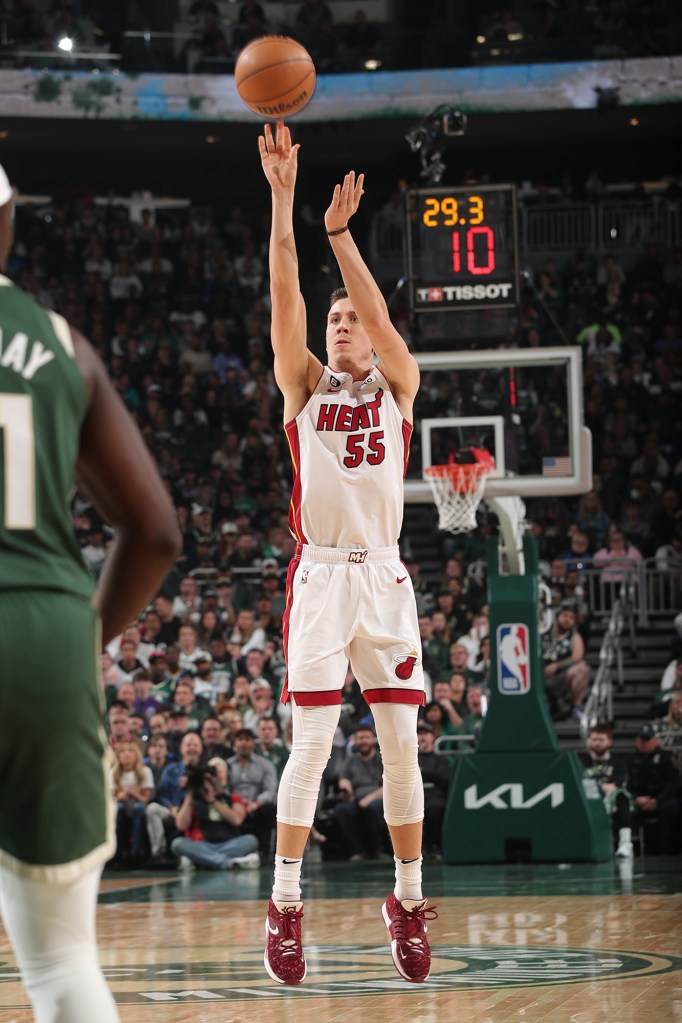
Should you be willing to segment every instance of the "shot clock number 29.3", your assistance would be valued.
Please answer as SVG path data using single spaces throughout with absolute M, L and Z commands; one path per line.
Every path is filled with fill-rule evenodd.
M 441 198 L 433 196 L 424 199 L 423 222 L 427 228 L 452 227 L 452 268 L 455 273 L 460 273 L 464 264 L 471 275 L 489 275 L 495 270 L 495 239 L 493 229 L 483 223 L 485 216 L 485 204 L 482 196 L 470 193 L 463 202 L 451 195 L 446 195 Z M 465 253 L 462 252 L 462 240 L 464 236 Z

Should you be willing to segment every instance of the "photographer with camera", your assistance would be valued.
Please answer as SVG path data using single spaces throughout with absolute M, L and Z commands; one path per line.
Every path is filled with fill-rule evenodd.
M 242 798 L 227 791 L 228 768 L 224 760 L 215 756 L 205 765 L 185 766 L 185 796 L 175 816 L 176 827 L 185 834 L 172 840 L 171 853 L 177 857 L 187 857 L 190 863 L 200 868 L 217 870 L 237 867 L 256 870 L 260 865 L 257 839 L 252 834 L 242 834 L 241 827 L 247 817 L 247 806 Z

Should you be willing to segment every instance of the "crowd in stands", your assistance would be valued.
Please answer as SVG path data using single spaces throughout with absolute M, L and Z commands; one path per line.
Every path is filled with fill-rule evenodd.
M 319 71 L 336 73 L 380 68 L 391 69 L 462 66 L 472 63 L 648 57 L 676 53 L 677 15 L 670 0 L 663 0 L 644 6 L 625 0 L 591 0 L 586 4 L 557 5 L 554 0 L 491 10 L 453 13 L 437 3 L 405 4 L 400 21 L 390 4 L 381 20 L 371 21 L 360 0 L 348 18 L 324 0 L 303 0 L 285 5 L 245 0 L 236 5 L 205 0 L 188 0 L 177 5 L 158 5 L 150 12 L 134 7 L 114 12 L 99 0 L 5 0 L 0 9 L 2 24 L 0 51 L 15 66 L 32 66 L 49 55 L 78 59 L 79 53 L 89 54 L 96 61 L 98 52 L 121 58 L 124 69 L 230 74 L 239 51 L 252 40 L 267 34 L 285 34 L 296 38 L 309 50 Z
M 245 0 L 234 7 L 203 0 L 177 5 L 176 12 L 160 10 L 147 16 L 141 10 L 114 15 L 96 0 L 5 0 L 0 9 L 2 28 L 0 50 L 9 60 L 15 53 L 20 66 L 32 66 L 43 56 L 55 55 L 75 59 L 82 53 L 96 59 L 100 53 L 117 53 L 130 63 L 148 62 L 145 69 L 202 73 L 233 73 L 236 56 L 252 40 L 268 34 L 288 34 L 308 48 L 319 71 L 339 71 L 362 70 L 367 60 L 375 60 L 380 67 L 386 60 L 384 41 L 389 24 L 372 24 L 360 4 L 349 22 L 340 24 L 325 0 L 301 0 L 295 10 L 272 11 L 254 0 Z M 143 48 L 135 47 L 136 35 L 143 30 L 150 33 Z M 163 34 L 176 33 L 173 47 L 164 46 Z
M 235 206 L 225 211 L 197 207 L 134 219 L 122 205 L 101 208 L 75 194 L 45 211 L 21 205 L 8 275 L 45 305 L 58 310 L 91 340 L 148 444 L 175 502 L 184 538 L 184 551 L 153 604 L 108 649 L 102 660 L 108 731 L 117 760 L 111 782 L 119 807 L 119 863 L 172 862 L 248 867 L 271 858 L 277 784 L 290 747 L 290 709 L 279 701 L 285 673 L 282 638 L 286 569 L 295 548 L 287 524 L 291 476 L 269 341 L 266 215 Z M 521 314 L 525 346 L 551 343 L 556 320 L 584 348 L 585 416 L 594 438 L 594 489 L 580 498 L 530 500 L 527 511 L 556 613 L 543 639 L 546 690 L 554 718 L 580 718 L 591 676 L 584 655 L 597 591 L 585 584 L 591 570 L 612 588 L 644 558 L 659 567 L 679 596 L 682 573 L 682 423 L 679 412 L 682 387 L 682 258 L 644 249 L 630 267 L 580 252 L 562 268 L 550 259 L 536 272 L 536 289 L 527 289 Z M 490 664 L 482 538 L 496 528 L 493 517 L 482 508 L 478 530 L 462 539 L 441 533 L 442 568 L 427 578 L 410 552 L 410 536 L 400 538 L 417 599 L 428 697 L 419 723 L 420 762 L 428 788 L 425 853 L 437 856 L 448 778 L 432 745 L 444 736 L 458 749 L 473 749 L 486 711 Z M 381 857 L 389 851 L 381 806 L 381 765 L 369 709 L 349 672 L 332 759 L 325 775 L 311 847 L 344 856 Z M 82 489 L 72 504 L 75 531 L 94 579 L 101 572 L 111 534 Z M 425 373 L 414 416 L 454 414 L 455 386 Z M 682 683 L 677 659 L 652 721 L 666 717 L 670 732 L 680 728 Z M 549 386 L 528 409 L 536 437 L 561 427 L 561 411 Z M 540 287 L 552 303 L 553 318 L 535 296 Z M 186 778 L 200 766 L 201 773 L 188 790 Z

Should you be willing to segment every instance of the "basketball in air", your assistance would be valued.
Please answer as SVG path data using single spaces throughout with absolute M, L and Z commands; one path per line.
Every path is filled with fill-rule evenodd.
M 302 110 L 312 98 L 316 82 L 316 72 L 311 56 L 301 44 L 290 37 L 271 35 L 253 39 L 239 54 L 235 67 L 235 82 L 239 95 L 248 108 L 265 118 L 288 117 Z

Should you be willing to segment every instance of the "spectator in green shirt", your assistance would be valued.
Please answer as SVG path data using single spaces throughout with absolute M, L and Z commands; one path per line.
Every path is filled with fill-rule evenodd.
M 466 696 L 466 703 L 468 712 L 463 719 L 462 724 L 457 734 L 462 735 L 469 735 L 473 737 L 470 745 L 475 747 L 482 725 L 484 716 L 483 707 L 483 697 L 481 685 L 473 685 L 469 687 Z
M 258 722 L 256 730 L 258 743 L 257 752 L 271 762 L 274 766 L 279 780 L 290 753 L 284 745 L 279 737 L 277 722 L 272 717 L 263 717 Z

